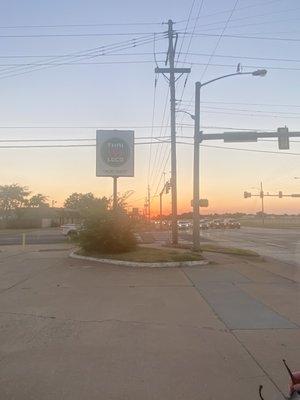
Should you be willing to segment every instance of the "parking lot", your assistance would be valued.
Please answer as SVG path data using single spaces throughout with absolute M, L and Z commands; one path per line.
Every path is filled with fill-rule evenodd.
M 160 399 L 169 400 L 215 398 L 252 400 L 258 398 L 258 386 L 263 383 L 265 399 L 281 400 L 287 391 L 288 377 L 280 359 L 286 358 L 294 369 L 299 368 L 300 348 L 299 280 L 283 263 L 269 263 L 212 254 L 207 255 L 213 263 L 203 267 L 162 269 L 115 267 L 88 261 L 69 259 L 67 245 L 34 245 L 22 250 L 17 246 L 3 247 L 0 256 L 0 369 L 1 399 L 9 400 L 40 399 L 46 400 L 119 399 Z

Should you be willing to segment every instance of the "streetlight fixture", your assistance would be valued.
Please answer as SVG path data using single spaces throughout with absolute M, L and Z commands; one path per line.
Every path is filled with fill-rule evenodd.
M 199 209 L 200 205 L 200 188 L 199 159 L 200 147 L 202 132 L 200 132 L 200 92 L 202 87 L 219 80 L 233 76 L 248 75 L 264 77 L 267 73 L 267 70 L 263 69 L 258 69 L 251 72 L 242 72 L 238 70 L 237 72 L 221 76 L 213 79 L 206 82 L 202 83 L 198 81 L 195 84 L 195 113 L 193 117 L 194 121 L 194 167 L 193 190 L 193 248 L 196 252 L 200 250 L 200 227 L 199 223 L 200 215 Z

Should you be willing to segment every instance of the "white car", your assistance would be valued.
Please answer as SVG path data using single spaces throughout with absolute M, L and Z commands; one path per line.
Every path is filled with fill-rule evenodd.
M 62 232 L 62 233 L 64 236 L 73 237 L 77 236 L 78 232 L 81 228 L 81 225 L 75 224 L 66 224 L 61 226 Z

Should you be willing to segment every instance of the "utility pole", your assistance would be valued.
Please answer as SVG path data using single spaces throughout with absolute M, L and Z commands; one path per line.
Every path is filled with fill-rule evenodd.
M 178 34 L 173 31 L 173 20 L 168 20 L 168 39 L 169 43 L 167 56 L 165 64 L 169 63 L 169 68 L 161 68 L 157 67 L 155 70 L 156 73 L 169 74 L 169 78 L 168 78 L 170 90 L 170 113 L 171 135 L 171 182 L 172 204 L 172 244 L 174 245 L 178 244 L 177 208 L 177 171 L 176 148 L 176 104 L 175 85 L 176 81 L 175 74 L 178 73 L 182 74 L 191 72 L 191 68 L 175 68 L 174 65 L 175 56 Z M 173 42 L 175 37 L 175 43 Z
M 168 53 L 169 57 L 170 73 L 170 77 L 169 81 L 170 85 L 170 113 L 171 135 L 171 180 L 172 202 L 172 241 L 174 245 L 178 244 L 178 237 L 177 214 L 177 166 L 176 143 L 176 108 L 175 85 L 174 60 L 175 54 L 175 49 L 173 45 L 173 21 L 169 19 L 168 23 L 168 27 L 169 49 Z
M 200 194 L 199 196 L 200 188 L 200 175 L 199 171 L 200 167 L 199 163 L 200 149 L 200 134 L 201 136 L 200 127 L 200 95 L 201 83 L 196 81 L 195 86 L 195 103 L 194 126 L 194 159 L 193 196 L 193 251 L 200 251 Z
M 148 209 L 148 214 L 149 224 L 151 221 L 151 202 L 150 189 L 150 185 L 148 185 L 147 199 Z
M 163 189 L 160 194 L 160 229 L 162 232 L 162 203 Z
M 264 226 L 265 221 L 264 212 L 264 197 L 263 184 L 261 181 L 260 190 L 261 188 L 260 192 L 260 196 L 262 204 L 262 223 Z

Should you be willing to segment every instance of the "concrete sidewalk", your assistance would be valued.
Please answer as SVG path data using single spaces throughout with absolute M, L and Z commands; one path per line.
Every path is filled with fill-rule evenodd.
M 281 364 L 281 359 L 286 358 L 293 368 L 300 368 L 300 296 L 299 283 L 287 276 L 284 265 L 272 265 L 267 263 L 213 254 L 207 255 L 214 263 L 208 266 L 180 269 L 139 269 L 109 266 L 67 258 L 69 252 L 62 247 L 45 248 L 33 246 L 25 251 L 4 249 L 0 257 L 0 399 L 26 400 L 129 399 L 173 400 L 182 399 L 258 399 L 258 384 L 264 384 L 265 399 L 282 399 L 287 390 L 288 377 Z

